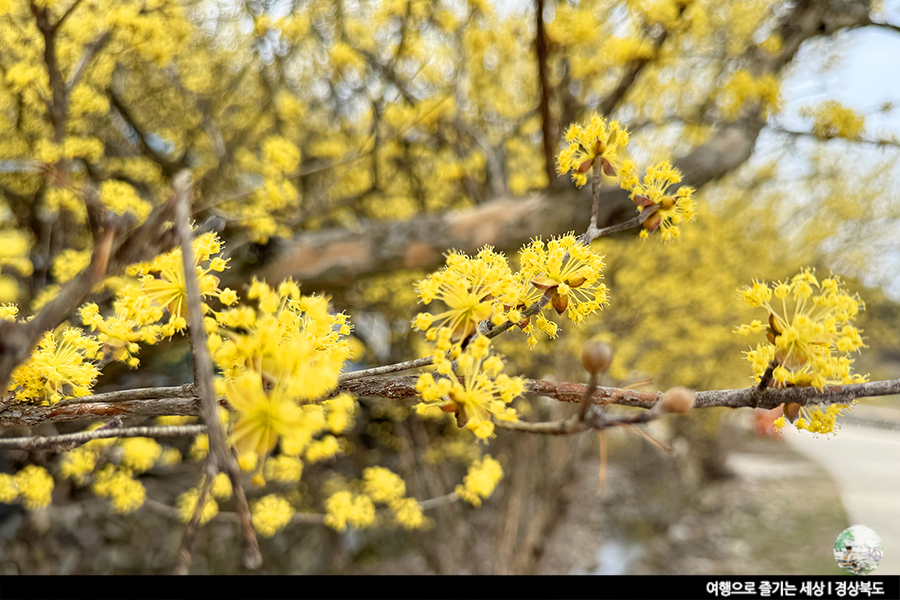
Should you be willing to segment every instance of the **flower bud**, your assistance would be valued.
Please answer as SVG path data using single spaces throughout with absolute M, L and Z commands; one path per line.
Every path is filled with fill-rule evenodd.
M 685 414 L 693 408 L 695 400 L 695 392 L 687 388 L 681 387 L 676 387 L 668 390 L 663 394 L 657 406 L 659 414 Z
M 581 359 L 583 367 L 590 373 L 604 373 L 610 368 L 615 352 L 613 348 L 606 342 L 596 340 L 585 343 L 583 347 Z
M 557 314 L 561 314 L 565 312 L 568 306 L 568 295 L 563 295 L 555 291 L 551 298 L 551 303 Z
M 783 408 L 783 412 L 785 417 L 793 424 L 797 419 L 800 413 L 801 405 L 797 403 L 786 403 Z

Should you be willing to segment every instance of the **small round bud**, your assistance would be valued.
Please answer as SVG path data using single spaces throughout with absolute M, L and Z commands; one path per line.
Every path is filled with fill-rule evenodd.
M 793 424 L 797 419 L 800 414 L 801 405 L 797 403 L 785 403 L 783 407 L 783 413 L 789 422 Z
M 615 352 L 613 348 L 608 343 L 601 341 L 589 341 L 583 345 L 581 360 L 583 367 L 590 373 L 604 373 L 610 368 Z
M 695 392 L 689 389 L 682 387 L 676 387 L 668 390 L 663 394 L 657 406 L 660 414 L 685 414 L 693 408 L 695 400 Z

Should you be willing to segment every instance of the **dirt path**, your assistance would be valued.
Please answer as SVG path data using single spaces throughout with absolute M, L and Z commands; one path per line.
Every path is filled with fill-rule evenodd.
M 636 482 L 627 456 L 612 457 L 604 497 L 597 496 L 597 462 L 585 461 L 584 475 L 576 487 L 569 514 L 549 543 L 539 568 L 542 574 L 839 574 L 831 549 L 837 534 L 850 524 L 840 498 L 840 489 L 828 473 L 782 439 L 758 439 L 740 431 L 730 434 L 735 443 L 726 463 L 735 476 L 701 486 L 695 494 L 679 493 L 679 481 L 659 485 L 665 474 Z
M 850 415 L 854 418 L 848 420 L 836 436 L 826 439 L 817 439 L 795 430 L 785 431 L 785 439 L 792 448 L 823 467 L 837 481 L 842 500 L 852 525 L 865 525 L 878 533 L 884 546 L 884 557 L 874 573 L 880 575 L 900 575 L 900 411 L 891 409 L 857 406 Z M 865 423 L 881 423 L 878 429 Z

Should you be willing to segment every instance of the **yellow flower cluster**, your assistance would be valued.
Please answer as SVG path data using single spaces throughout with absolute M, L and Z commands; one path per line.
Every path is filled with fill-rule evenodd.
M 680 236 L 679 224 L 692 221 L 694 217 L 693 188 L 688 186 L 679 186 L 675 192 L 669 192 L 670 187 L 681 182 L 682 176 L 679 170 L 675 168 L 667 161 L 648 167 L 643 182 L 639 182 L 634 163 L 629 161 L 625 166 L 621 187 L 631 192 L 631 197 L 640 212 L 655 205 L 657 210 L 644 221 L 640 236 L 645 239 L 652 233 L 660 229 L 662 242 L 677 240 Z
M 99 373 L 95 362 L 101 357 L 100 346 L 96 339 L 85 335 L 80 328 L 62 327 L 55 332 L 46 332 L 30 358 L 16 368 L 12 375 L 9 390 L 14 390 L 17 400 L 55 404 L 66 396 L 85 396 L 91 393 L 94 382 Z
M 87 446 L 81 446 L 68 452 L 63 455 L 60 465 L 60 473 L 64 479 L 71 479 L 78 484 L 83 484 L 86 476 L 93 472 L 96 466 L 98 455 L 93 449 Z
M 373 502 L 387 504 L 390 508 L 396 521 L 403 527 L 407 529 L 417 529 L 427 527 L 430 522 L 424 515 L 418 502 L 414 498 L 405 498 L 406 490 L 405 482 L 397 475 L 384 467 L 371 467 L 364 470 L 363 475 L 363 488 L 365 492 Z
M 338 434 L 351 424 L 356 405 L 352 397 L 344 395 L 322 402 L 337 385 L 339 372 L 352 351 L 347 336 L 351 329 L 344 314 L 329 314 L 327 298 L 301 296 L 297 285 L 289 280 L 275 288 L 254 280 L 248 293 L 249 298 L 257 301 L 258 310 L 244 305 L 217 313 L 215 317 L 220 329 L 209 338 L 216 364 L 222 369 L 224 380 L 221 389 L 233 409 L 232 441 L 240 454 L 254 453 L 257 457 L 250 469 L 263 465 L 262 458 L 273 450 L 280 439 L 283 453 L 295 457 L 311 453 L 320 459 L 334 455 L 339 450 L 337 440 L 331 439 L 319 448 L 313 438 L 327 430 Z
M 362 529 L 373 524 L 375 520 L 375 508 L 373 502 L 366 494 L 354 494 L 349 491 L 339 491 L 329 497 L 325 503 L 327 513 L 324 519 L 324 524 L 338 531 L 344 531 L 348 525 L 357 529 Z
M 864 382 L 865 376 L 850 373 L 853 360 L 846 355 L 865 347 L 858 329 L 850 323 L 863 306 L 859 298 L 846 292 L 839 277 L 834 276 L 818 281 L 812 270 L 807 269 L 796 275 L 790 281 L 778 282 L 771 287 L 767 283 L 757 282 L 742 291 L 741 295 L 745 303 L 752 307 L 764 307 L 769 314 L 767 326 L 758 320 L 738 327 L 737 333 L 744 335 L 766 331 L 767 343 L 758 345 L 746 355 L 753 367 L 755 377 L 758 382 L 770 364 L 774 364 L 773 379 L 778 386 L 814 386 L 822 389 L 825 385 Z M 778 300 L 773 307 L 771 302 L 773 295 Z
M 163 337 L 162 326 L 150 323 L 145 324 L 128 316 L 129 310 L 127 301 L 122 297 L 113 302 L 113 314 L 105 318 L 101 315 L 98 305 L 94 303 L 88 303 L 79 308 L 79 315 L 86 326 L 97 332 L 97 337 L 103 346 L 103 352 L 105 356 L 110 356 L 112 360 L 124 362 L 131 368 L 136 368 L 140 362 L 136 355 L 140 351 L 139 341 L 151 345 L 155 344 Z
M 181 248 L 176 249 L 160 255 L 148 262 L 131 265 L 125 270 L 128 275 L 140 278 L 140 283 L 126 286 L 121 293 L 123 317 L 135 322 L 135 326 L 146 326 L 154 324 L 163 319 L 163 310 L 168 309 L 170 319 L 158 329 L 162 337 L 170 337 L 186 328 L 188 312 L 185 276 Z M 202 298 L 217 297 L 227 306 L 238 299 L 232 290 L 219 290 L 219 279 L 212 273 L 224 271 L 228 261 L 216 255 L 222 251 L 222 243 L 216 234 L 209 232 L 196 237 L 193 243 L 199 283 Z M 116 330 L 111 322 L 108 327 L 118 332 L 123 326 Z M 99 328 L 96 317 L 93 317 L 93 323 Z
M 557 171 L 561 174 L 571 173 L 572 179 L 579 188 L 587 182 L 587 173 L 599 158 L 599 167 L 604 175 L 617 178 L 623 159 L 619 153 L 628 145 L 629 135 L 626 129 L 617 121 L 610 122 L 594 113 L 584 125 L 571 124 L 564 135 L 568 146 L 557 156 Z
M 226 500 L 230 498 L 233 491 L 231 481 L 226 473 L 219 473 L 214 477 L 211 489 L 211 493 L 213 497 L 222 500 Z
M 479 322 L 504 313 L 504 304 L 509 305 L 515 296 L 517 288 L 515 279 L 510 270 L 505 256 L 486 246 L 474 258 L 454 251 L 448 254 L 445 268 L 428 276 L 417 284 L 417 291 L 423 303 L 427 305 L 437 298 L 449 308 L 440 314 L 419 313 L 413 323 L 414 328 L 426 332 L 427 339 L 434 341 L 440 328 L 448 327 L 454 341 L 464 340 L 474 332 Z
M 53 478 L 44 468 L 34 465 L 28 465 L 13 475 L 0 473 L 0 502 L 9 503 L 19 500 L 30 510 L 34 510 L 48 506 L 51 502 L 51 497 L 54 486 Z
M 798 418 L 792 423 L 798 429 L 806 430 L 814 434 L 823 434 L 834 433 L 837 418 L 850 409 L 850 405 L 844 404 L 832 404 L 824 407 L 820 407 L 815 405 L 799 407 Z M 776 428 L 781 429 L 786 425 L 786 417 L 782 416 L 777 419 L 773 423 Z
M 531 285 L 550 297 L 552 305 L 559 315 L 566 311 L 568 316 L 575 324 L 580 325 L 588 315 L 593 314 L 608 302 L 608 290 L 605 284 L 601 283 L 604 268 L 603 257 L 588 246 L 583 245 L 576 236 L 569 234 L 546 243 L 538 239 L 523 247 L 520 252 L 521 266 L 520 273 L 522 281 L 529 281 Z
M 732 120 L 738 117 L 743 107 L 749 103 L 760 103 L 764 115 L 771 109 L 778 110 L 780 103 L 780 85 L 778 79 L 769 74 L 758 77 L 745 70 L 738 70 L 723 87 L 719 102 L 722 112 L 727 119 Z
M 150 203 L 140 197 L 137 191 L 129 184 L 116 180 L 110 180 L 102 183 L 100 189 L 100 198 L 102 203 L 112 211 L 121 215 L 128 213 L 134 214 L 139 222 L 144 221 L 153 209 Z
M 505 256 L 486 246 L 473 258 L 455 252 L 448 255 L 446 268 L 420 281 L 416 291 L 425 305 L 438 298 L 450 308 L 441 314 L 420 313 L 413 322 L 413 328 L 426 332 L 426 338 L 431 341 L 442 340 L 437 344 L 447 351 L 461 352 L 461 343 L 475 333 L 479 322 L 490 321 L 494 326 L 509 322 L 514 323 L 526 332 L 530 348 L 536 344 L 535 329 L 541 329 L 553 339 L 559 327 L 540 312 L 532 318 L 523 318 L 522 311 L 546 296 L 559 314 L 565 313 L 576 324 L 581 324 L 585 318 L 607 303 L 608 289 L 600 281 L 604 267 L 603 256 L 582 244 L 576 236 L 569 234 L 546 243 L 537 238 L 520 250 L 520 271 L 511 273 Z
M 479 439 L 486 440 L 494 434 L 494 425 L 491 419 L 492 415 L 501 420 L 514 422 L 518 420 L 515 409 L 507 405 L 524 392 L 524 382 L 521 378 L 508 376 L 500 373 L 504 365 L 500 357 L 489 352 L 490 340 L 483 336 L 475 339 L 457 359 L 462 375 L 458 375 L 453 369 L 451 360 L 446 357 L 447 341 L 439 343 L 433 359 L 439 376 L 437 380 L 429 372 L 420 376 L 416 388 L 424 401 L 417 406 L 417 411 L 421 413 L 436 405 L 446 412 L 456 412 L 458 425 L 468 427 Z
M 106 465 L 97 475 L 92 487 L 93 492 L 98 496 L 109 498 L 115 511 L 121 514 L 131 513 L 142 506 L 146 497 L 146 492 L 144 486 L 134 478 L 128 469 L 118 470 L 112 465 Z
M 471 464 L 462 484 L 456 486 L 455 493 L 462 499 L 476 506 L 480 506 L 483 499 L 490 496 L 503 476 L 501 464 L 489 455 L 485 455 L 482 459 L 477 460 Z
M 200 492 L 199 488 L 193 488 L 179 495 L 176 501 L 176 506 L 180 520 L 186 523 L 190 521 L 196 509 L 199 498 Z M 199 521 L 199 525 L 204 525 L 217 515 L 219 511 L 219 507 L 212 494 L 208 494 L 205 498 Z
M 865 131 L 865 117 L 835 101 L 827 101 L 814 108 L 806 108 L 800 112 L 805 116 L 810 117 L 814 120 L 813 131 L 817 137 L 828 138 L 839 137 L 851 139 L 858 139 Z
M 119 445 L 122 449 L 121 466 L 127 468 L 136 473 L 143 473 L 152 467 L 160 456 L 162 452 L 162 446 L 151 438 L 139 438 L 124 438 L 119 441 Z
M 262 498 L 252 506 L 252 518 L 255 529 L 261 536 L 270 537 L 288 525 L 295 511 L 287 500 L 278 494 L 271 494 Z
M 267 480 L 282 482 L 297 482 L 302 478 L 303 463 L 298 457 L 283 455 L 275 457 L 271 457 L 267 459 L 264 467 L 264 475 Z

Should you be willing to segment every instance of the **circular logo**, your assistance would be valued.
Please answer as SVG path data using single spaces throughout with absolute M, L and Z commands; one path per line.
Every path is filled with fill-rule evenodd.
M 860 525 L 856 525 L 846 529 L 838 535 L 834 545 L 834 557 L 839 566 L 846 571 L 853 574 L 867 574 L 872 572 L 877 566 L 883 555 L 883 546 L 880 537 L 870 528 Z

